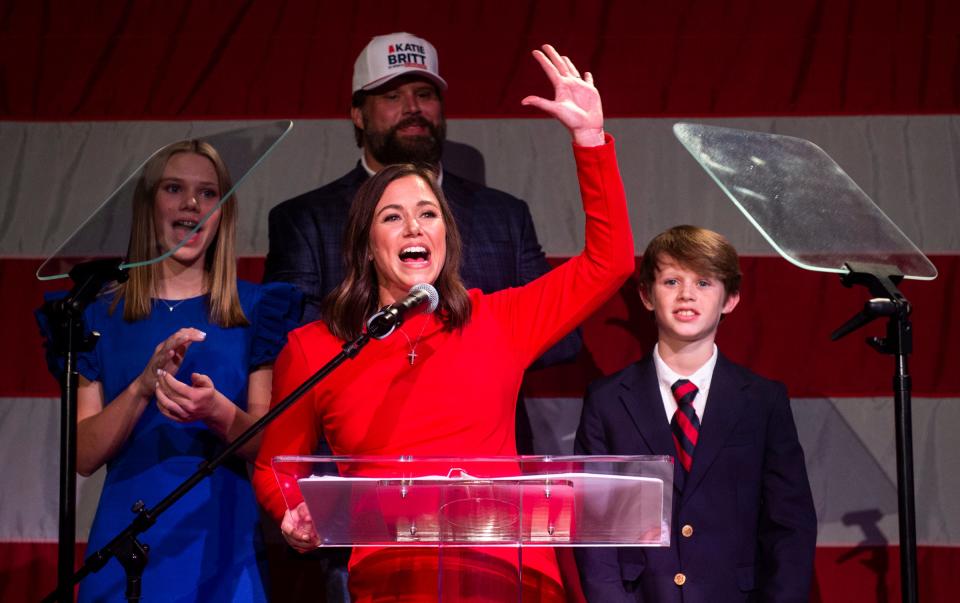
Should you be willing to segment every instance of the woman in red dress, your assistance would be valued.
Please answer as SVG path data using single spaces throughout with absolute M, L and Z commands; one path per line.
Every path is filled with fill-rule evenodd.
M 526 286 L 485 295 L 478 290 L 465 291 L 458 274 L 460 243 L 454 219 L 432 172 L 411 166 L 388 166 L 365 183 L 352 205 L 345 238 L 347 277 L 326 301 L 322 319 L 292 332 L 274 368 L 274 403 L 282 399 L 341 350 L 343 343 L 362 334 L 365 320 L 380 307 L 403 299 L 414 284 L 432 283 L 441 295 L 438 311 L 409 319 L 391 337 L 372 341 L 353 361 L 345 363 L 275 421 L 265 432 L 253 481 L 261 504 L 280 522 L 284 539 L 301 552 L 315 548 L 320 542 L 303 502 L 289 509 L 270 466 L 275 455 L 310 454 L 322 433 L 335 455 L 494 456 L 515 455 L 514 412 L 524 370 L 542 353 L 609 299 L 634 269 L 634 252 L 626 204 L 612 137 L 604 133 L 601 101 L 589 71 L 582 76 L 571 61 L 547 45 L 533 54 L 556 89 L 553 101 L 531 95 L 521 102 L 555 116 L 571 133 L 586 221 L 586 247 L 581 254 Z M 431 601 L 437 594 L 437 550 L 427 548 L 355 549 L 351 558 L 349 586 L 354 601 Z M 515 548 L 464 550 L 458 559 L 463 574 L 481 579 L 461 581 L 460 599 L 474 601 L 502 600 L 496 587 L 515 588 Z M 523 549 L 523 601 L 564 601 L 564 592 L 553 549 Z

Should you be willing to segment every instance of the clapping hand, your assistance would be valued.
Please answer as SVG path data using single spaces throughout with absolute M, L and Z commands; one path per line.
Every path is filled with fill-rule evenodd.
M 542 50 L 534 50 L 532 54 L 539 63 L 554 87 L 554 101 L 537 96 L 529 96 L 520 101 L 523 105 L 536 107 L 558 119 L 571 133 L 575 143 L 581 146 L 596 146 L 604 144 L 603 117 L 601 98 L 593 83 L 593 78 L 591 72 L 585 72 L 582 77 L 573 62 L 567 56 L 562 56 L 550 45 L 543 45 Z
M 204 341 L 206 333 L 194 328 L 181 328 L 156 346 L 152 355 L 143 371 L 137 378 L 137 393 L 141 396 L 148 399 L 154 396 L 157 385 L 159 371 L 175 375 L 179 369 L 188 348 L 192 343 Z
M 211 379 L 206 375 L 195 373 L 191 374 L 190 385 L 179 380 L 170 373 L 160 369 L 157 380 L 156 398 L 159 411 L 167 417 L 177 422 L 186 423 L 210 419 L 218 408 L 217 392 Z

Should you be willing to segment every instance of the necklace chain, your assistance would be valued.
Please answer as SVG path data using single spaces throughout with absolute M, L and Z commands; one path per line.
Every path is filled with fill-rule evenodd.
M 410 337 L 405 332 L 402 327 L 398 327 L 398 329 L 404 336 L 410 348 L 410 352 L 407 355 L 411 367 L 415 363 L 417 356 L 415 349 L 419 342 L 422 336 L 428 321 L 425 317 L 420 331 L 415 341 L 411 341 Z
M 177 307 L 192 298 L 187 298 L 180 300 L 173 304 L 168 303 L 167 301 L 161 298 L 155 298 L 165 305 L 169 311 L 169 312 L 173 312 Z

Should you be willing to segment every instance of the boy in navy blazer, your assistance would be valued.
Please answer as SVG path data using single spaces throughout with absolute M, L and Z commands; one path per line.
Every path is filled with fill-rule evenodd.
M 659 340 L 648 357 L 589 386 L 574 447 L 579 454 L 672 455 L 676 461 L 670 548 L 604 548 L 575 550 L 584 592 L 590 602 L 640 601 L 702 603 L 762 601 L 808 603 L 813 569 L 817 523 L 804 462 L 785 387 L 738 366 L 719 353 L 714 342 L 721 317 L 735 309 L 740 297 L 740 273 L 737 252 L 725 238 L 715 232 L 692 226 L 676 226 L 654 238 L 643 254 L 640 270 L 640 294 L 645 307 L 654 312 Z

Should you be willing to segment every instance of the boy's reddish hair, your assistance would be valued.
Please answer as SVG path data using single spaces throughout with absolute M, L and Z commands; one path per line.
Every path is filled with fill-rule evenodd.
M 725 237 L 711 230 L 691 225 L 678 225 L 667 230 L 652 239 L 643 253 L 639 270 L 639 282 L 645 291 L 650 291 L 656 277 L 656 269 L 664 256 L 669 256 L 682 266 L 699 274 L 712 276 L 719 279 L 724 285 L 726 297 L 739 292 L 741 279 L 738 254 L 733 246 Z

